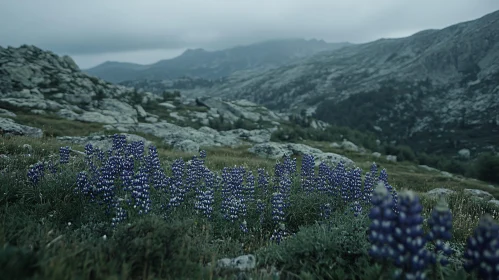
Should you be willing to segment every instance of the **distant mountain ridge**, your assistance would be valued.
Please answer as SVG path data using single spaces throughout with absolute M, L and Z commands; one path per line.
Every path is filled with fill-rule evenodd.
M 370 130 L 379 134 L 380 138 L 408 144 L 432 152 L 465 148 L 475 149 L 498 150 L 499 132 L 499 10 L 478 19 L 453 25 L 440 30 L 424 30 L 406 38 L 382 39 L 329 52 L 323 52 L 297 62 L 263 72 L 251 72 L 233 75 L 205 90 L 203 94 L 233 99 L 242 97 L 276 110 L 305 110 L 325 121 L 358 129 Z
M 172 59 L 162 60 L 150 65 L 143 65 L 131 63 L 107 62 L 92 68 L 85 70 L 85 72 L 111 82 L 117 83 L 125 81 L 146 79 L 153 80 L 173 79 L 186 76 L 213 79 L 224 77 L 241 70 L 252 70 L 257 69 L 266 70 L 278 67 L 299 59 L 307 57 L 320 52 L 337 49 L 351 45 L 350 43 L 328 43 L 322 40 L 286 39 L 288 40 L 273 40 L 244 46 L 240 46 L 218 51 L 207 51 L 203 49 L 188 49 L 181 55 Z

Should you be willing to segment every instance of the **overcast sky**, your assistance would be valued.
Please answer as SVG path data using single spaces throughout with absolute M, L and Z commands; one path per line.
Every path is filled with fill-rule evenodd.
M 404 37 L 427 28 L 441 28 L 460 22 L 474 19 L 499 9 L 499 0 L 269 0 L 88 0 L 84 1 L 68 0 L 0 0 L 0 46 L 18 46 L 22 44 L 32 44 L 59 54 L 70 54 L 81 68 L 88 68 L 108 60 L 141 63 L 149 63 L 179 55 L 187 48 L 219 49 L 271 39 L 286 38 L 312 38 L 323 39 L 329 42 L 345 42 L 362 43 L 384 37 Z

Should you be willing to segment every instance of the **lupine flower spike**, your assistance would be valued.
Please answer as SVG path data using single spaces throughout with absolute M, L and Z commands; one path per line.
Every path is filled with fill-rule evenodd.
M 473 235 L 469 237 L 464 255 L 465 262 L 463 266 L 467 272 L 476 272 L 479 279 L 499 279 L 499 226 L 490 215 L 486 214 L 480 219 L 478 226 L 475 230 Z
M 436 207 L 432 210 L 431 215 L 428 221 L 428 225 L 430 230 L 427 236 L 428 242 L 432 242 L 434 246 L 434 249 L 431 255 L 430 261 L 434 266 L 437 261 L 443 266 L 448 265 L 448 257 L 453 253 L 448 243 L 451 239 L 452 223 L 452 215 L 449 208 L 447 203 L 444 197 L 441 197 Z M 433 267 L 436 269 L 436 266 Z

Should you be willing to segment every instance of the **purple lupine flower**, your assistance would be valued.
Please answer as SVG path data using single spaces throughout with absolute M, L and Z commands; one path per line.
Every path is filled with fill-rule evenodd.
M 249 231 L 248 229 L 246 220 L 243 220 L 240 225 L 240 229 L 243 233 L 247 233 Z
M 341 191 L 342 185 L 343 187 L 346 183 L 347 179 L 347 171 L 345 167 L 345 163 L 341 160 L 334 169 L 333 173 L 334 175 L 330 180 L 333 186 L 334 186 L 333 189 L 337 189 Z
M 133 182 L 132 197 L 134 200 L 134 208 L 139 208 L 138 215 L 150 213 L 151 207 L 151 202 L 146 170 L 142 167 L 139 171 L 135 176 Z
M 231 168 L 224 168 L 222 174 L 223 183 L 222 184 L 222 200 L 221 211 L 225 219 L 234 222 L 238 219 L 246 216 L 247 212 L 246 197 L 243 184 L 245 171 L 244 167 L 235 167 Z
M 342 198 L 345 203 L 349 203 L 352 200 L 353 196 L 352 191 L 353 193 L 352 186 L 353 179 L 354 173 L 353 175 L 353 170 L 351 170 L 345 173 L 346 176 L 343 178 L 343 184 L 342 184 L 340 189 L 341 195 Z
M 106 204 L 107 208 L 106 211 L 108 212 L 112 207 L 115 196 L 114 189 L 115 191 L 115 181 L 114 183 L 115 177 L 114 178 L 115 171 L 112 162 L 108 161 L 101 169 L 99 181 L 100 183 L 98 187 L 97 192 L 101 194 L 103 198 L 102 201 Z
M 47 169 L 48 169 L 50 173 L 55 174 L 56 174 L 58 169 L 57 170 L 57 166 L 56 163 L 55 165 L 53 161 L 49 161 L 48 164 Z
M 123 186 L 123 190 L 128 191 L 130 191 L 133 185 L 134 167 L 135 161 L 134 163 L 133 155 L 132 157 L 131 155 L 124 159 L 123 168 L 120 175 L 122 182 Z
M 396 225 L 393 229 L 393 234 L 396 244 L 394 262 L 395 266 L 399 268 L 395 275 L 398 279 L 401 275 L 406 279 L 425 279 L 425 269 L 429 261 L 430 256 L 429 252 L 425 249 L 426 242 L 423 229 L 423 219 L 421 213 L 423 208 L 416 194 L 411 191 L 401 192 L 399 208 L 400 212 L 396 219 Z
M 247 173 L 246 177 L 245 192 L 247 201 L 250 202 L 254 201 L 255 191 L 255 178 L 251 170 L 250 169 Z
M 258 177 L 257 186 L 259 190 L 261 190 L 264 197 L 267 197 L 269 188 L 269 174 L 263 168 L 259 168 L 257 171 L 258 173 Z
M 159 170 L 161 169 L 161 165 L 157 149 L 154 145 L 150 145 L 148 148 L 149 154 L 148 152 L 147 161 L 148 168 L 150 172 L 154 171 Z
M 379 176 L 378 180 L 382 182 L 392 196 L 392 198 L 394 202 L 394 212 L 397 213 L 398 213 L 398 196 L 396 191 L 388 182 L 388 174 L 386 170 L 387 169 L 382 169 Z
M 206 160 L 207 155 L 205 150 L 201 150 L 199 153 L 199 157 L 204 160 L 205 158 Z
M 332 212 L 332 208 L 330 203 L 327 203 L 320 206 L 320 216 L 324 219 L 326 220 L 330 218 Z
M 448 264 L 448 257 L 452 254 L 452 250 L 447 242 L 449 242 L 451 238 L 452 224 L 452 214 L 444 198 L 442 196 L 433 211 L 432 209 L 431 215 L 428 221 L 428 225 L 430 230 L 427 236 L 427 241 L 433 243 L 435 247 L 431 255 L 430 262 L 435 265 L 438 259 L 440 264 L 444 266 Z
M 72 149 L 68 146 L 64 147 L 60 147 L 60 164 L 65 164 L 69 163 L 69 159 L 70 149 Z
M 92 156 L 94 153 L 94 148 L 92 144 L 88 143 L 89 144 L 86 144 L 84 148 L 85 154 L 88 157 Z
M 370 172 L 367 172 L 365 176 L 364 180 L 363 197 L 362 195 L 363 201 L 364 203 L 368 204 L 371 202 L 371 198 L 373 193 L 374 187 L 374 179 L 375 175 Z
M 376 163 L 374 162 L 373 162 L 370 168 L 370 172 L 372 175 L 373 176 L 377 175 L 378 171 L 378 167 Z
M 259 216 L 259 220 L 260 224 L 263 224 L 264 221 L 264 217 L 266 205 L 262 200 L 258 199 L 256 202 L 257 209 L 256 210 L 256 211 Z
M 272 220 L 277 224 L 284 222 L 285 218 L 284 208 L 285 208 L 284 198 L 283 194 L 279 192 L 275 192 L 272 196 L 271 202 L 272 206 Z
M 121 206 L 120 206 L 118 202 L 115 207 L 116 210 L 115 217 L 112 218 L 112 221 L 111 226 L 115 227 L 116 226 L 120 223 L 126 220 L 127 216 L 127 211 Z
M 171 169 L 172 173 L 172 177 L 169 178 L 170 190 L 170 197 L 168 205 L 164 206 L 168 209 L 177 207 L 181 205 L 185 198 L 186 190 L 184 186 L 184 182 L 185 164 L 184 160 L 180 158 L 175 160 L 172 164 Z
M 75 193 L 78 194 L 92 198 L 94 198 L 94 197 L 88 176 L 86 172 L 83 171 L 78 173 L 77 177 L 76 186 L 74 190 Z
M 278 227 L 276 228 L 270 238 L 271 241 L 277 243 L 275 244 L 280 244 L 284 239 L 290 235 L 286 228 L 284 223 L 279 223 Z
M 36 186 L 44 176 L 45 172 L 44 174 L 45 169 L 44 165 L 42 162 L 38 162 L 33 165 L 31 165 L 27 173 L 27 176 L 33 186 Z
M 472 236 L 468 237 L 466 249 L 464 255 L 465 262 L 463 265 L 466 271 L 470 273 L 475 271 L 479 279 L 499 279 L 499 226 L 488 213 L 480 219 L 479 223 Z
M 294 175 L 295 174 L 297 169 L 296 158 L 291 159 L 291 157 L 289 156 L 285 156 L 283 159 L 283 167 L 290 175 Z
M 198 191 L 196 204 L 195 205 L 196 210 L 201 212 L 206 218 L 210 219 L 212 218 L 214 199 L 214 191 L 215 177 L 213 173 L 210 171 L 205 173 L 204 178 L 204 187 Z
M 315 183 L 317 187 L 315 188 L 321 193 L 325 193 L 328 191 L 329 187 L 329 182 L 331 170 L 330 169 L 325 162 L 321 162 L 319 165 L 318 175 L 316 178 Z
M 307 194 L 311 193 L 313 191 L 313 187 L 315 175 L 315 160 L 313 155 L 304 154 L 302 159 L 301 172 L 301 186 L 303 191 Z
M 143 141 L 137 141 L 131 143 L 131 153 L 136 159 L 141 160 L 143 159 L 145 146 Z
M 285 227 L 285 214 L 284 209 L 286 208 L 285 199 L 285 195 L 279 192 L 275 192 L 272 196 L 271 202 L 272 208 L 272 219 L 277 227 L 274 231 L 270 239 L 270 240 L 279 244 L 283 239 L 285 237 L 289 235 Z
M 362 197 L 362 173 L 361 175 L 362 170 L 361 169 L 357 167 L 351 171 L 351 176 L 349 180 L 350 189 L 353 202 L 351 206 L 351 210 L 352 210 L 355 216 L 357 216 L 361 214 L 362 210 L 362 206 L 360 202 Z
M 395 255 L 395 240 L 393 234 L 393 230 L 396 225 L 396 216 L 393 210 L 393 200 L 385 186 L 380 182 L 375 189 L 371 200 L 372 206 L 369 216 L 371 223 L 369 229 L 369 239 L 371 246 L 369 253 L 373 258 L 381 260 L 391 260 Z
M 118 152 L 115 154 L 121 154 L 123 153 L 126 146 L 126 137 L 125 135 L 115 134 L 112 137 L 112 150 Z

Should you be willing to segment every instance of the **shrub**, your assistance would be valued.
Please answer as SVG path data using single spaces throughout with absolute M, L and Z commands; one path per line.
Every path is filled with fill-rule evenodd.
M 499 183 L 499 157 L 491 154 L 487 154 L 480 156 L 476 162 L 475 167 L 475 171 L 477 175 L 478 179 L 486 181 L 495 183 Z

